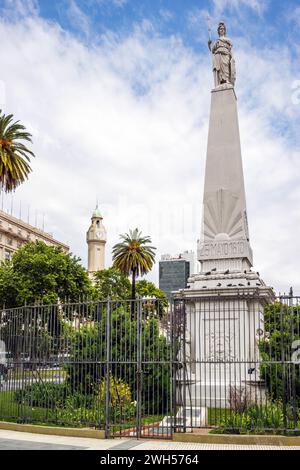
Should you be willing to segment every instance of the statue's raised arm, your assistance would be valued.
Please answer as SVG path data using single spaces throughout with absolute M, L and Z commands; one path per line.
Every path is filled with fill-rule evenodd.
M 236 77 L 235 60 L 234 60 L 232 43 L 230 39 L 226 37 L 226 27 L 224 23 L 220 21 L 218 28 L 218 33 L 219 37 L 217 41 L 213 43 L 210 38 L 207 45 L 212 53 L 213 59 L 213 71 L 214 75 L 215 87 L 224 84 L 228 84 L 235 85 Z

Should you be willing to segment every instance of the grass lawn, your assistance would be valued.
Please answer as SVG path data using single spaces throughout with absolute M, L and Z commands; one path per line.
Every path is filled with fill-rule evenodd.
M 0 392 L 0 419 L 9 421 L 11 420 L 20 422 L 23 421 L 43 421 L 47 418 L 48 410 L 43 408 L 31 408 L 30 406 L 24 405 L 19 404 L 14 401 L 14 392 L 10 391 Z
M 14 401 L 14 392 L 8 391 L 0 392 L 0 421 L 4 421 L 22 423 L 27 423 L 39 425 L 50 426 L 57 426 L 80 427 L 89 427 L 85 424 L 79 425 L 80 424 L 64 423 L 60 423 L 56 422 L 55 414 L 55 410 L 39 407 L 33 408 L 27 405 L 21 405 Z
M 70 422 L 63 423 L 59 423 L 56 421 L 55 410 L 39 407 L 32 407 L 27 405 L 19 404 L 14 400 L 14 392 L 10 391 L 0 392 L 0 421 L 8 421 L 22 423 L 30 423 L 38 425 L 53 426 L 65 425 L 69 427 L 86 427 L 89 425 L 85 424 L 80 425 L 78 424 L 73 424 Z

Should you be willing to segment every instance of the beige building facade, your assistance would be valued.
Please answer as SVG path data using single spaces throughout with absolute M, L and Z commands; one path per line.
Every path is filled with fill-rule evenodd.
M 7 260 L 10 260 L 14 252 L 19 248 L 29 242 L 41 241 L 50 246 L 60 247 L 64 252 L 69 252 L 69 247 L 65 244 L 55 240 L 52 235 L 29 224 L 0 210 L 0 262 Z

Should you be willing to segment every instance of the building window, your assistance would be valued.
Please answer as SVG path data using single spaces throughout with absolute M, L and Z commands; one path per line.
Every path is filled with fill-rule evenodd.
M 11 259 L 11 252 L 6 250 L 4 256 L 5 260 L 10 261 Z
M 7 244 L 10 246 L 14 245 L 13 244 L 13 240 L 10 238 L 7 239 Z
M 13 229 L 11 225 L 12 224 L 8 224 L 8 229 L 9 231 L 13 231 Z

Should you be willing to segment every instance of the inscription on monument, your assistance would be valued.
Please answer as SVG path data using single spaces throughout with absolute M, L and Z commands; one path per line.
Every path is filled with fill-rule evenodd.
M 221 242 L 223 243 L 216 242 L 206 243 L 201 247 L 200 252 L 201 256 L 212 257 L 233 257 L 237 255 L 243 255 L 245 251 L 245 245 L 244 241 L 240 241 L 236 242 L 232 241 L 230 242 Z
M 247 240 L 238 240 L 236 241 L 229 241 L 211 242 L 201 243 L 199 246 L 199 254 L 202 259 L 217 259 L 228 258 L 245 257 L 250 255 L 252 259 L 251 249 Z

